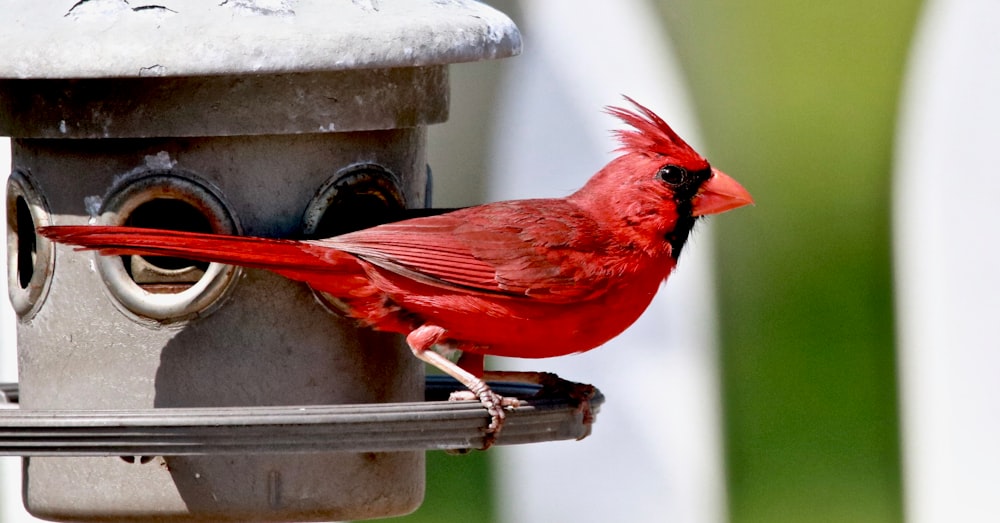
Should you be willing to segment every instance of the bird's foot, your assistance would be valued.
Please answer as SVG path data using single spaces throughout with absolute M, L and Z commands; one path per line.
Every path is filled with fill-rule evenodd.
M 506 418 L 503 409 L 510 409 L 519 407 L 521 404 L 521 400 L 514 397 L 502 396 L 490 390 L 491 397 L 485 398 L 481 395 L 478 395 L 470 390 L 461 390 L 452 392 L 449 396 L 449 401 L 480 401 L 487 409 L 492 418 L 495 410 L 501 420 Z M 495 424 L 491 423 L 487 430 L 494 430 Z
M 495 392 L 484 382 L 480 382 L 466 390 L 456 391 L 450 395 L 449 401 L 464 401 L 477 400 L 485 407 L 491 418 L 490 424 L 486 427 L 483 445 L 480 450 L 485 450 L 491 447 L 496 441 L 498 436 L 501 431 L 506 419 L 505 409 L 515 408 L 519 406 L 521 401 L 516 398 L 502 396 Z
M 591 426 L 595 419 L 591 404 L 597 389 L 592 385 L 573 382 L 566 380 L 551 372 L 509 371 L 486 371 L 484 378 L 494 382 L 502 381 L 537 384 L 541 388 L 531 397 L 536 399 L 553 398 L 568 398 L 575 408 L 574 414 L 581 416 L 581 422 L 587 429 L 586 433 L 579 438 L 581 439 L 589 435 Z

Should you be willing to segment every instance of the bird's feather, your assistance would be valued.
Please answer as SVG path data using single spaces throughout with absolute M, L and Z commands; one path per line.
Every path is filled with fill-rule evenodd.
M 596 257 L 614 250 L 608 235 L 580 209 L 563 199 L 538 199 L 494 203 L 441 215 L 388 224 L 311 243 L 353 254 L 375 266 L 427 284 L 448 288 L 458 292 L 481 293 L 512 298 L 524 298 L 553 303 L 562 303 L 595 297 L 606 290 L 609 277 L 601 269 L 604 265 L 592 263 Z

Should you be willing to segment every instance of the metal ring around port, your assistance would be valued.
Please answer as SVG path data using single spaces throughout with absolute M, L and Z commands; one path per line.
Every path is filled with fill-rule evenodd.
M 173 323 L 185 321 L 210 313 L 221 305 L 241 271 L 235 266 L 211 263 L 202 277 L 190 287 L 178 293 L 156 294 L 144 290 L 131 279 L 118 256 L 104 256 L 95 254 L 97 268 L 115 304 L 124 312 L 141 322 L 153 320 L 159 323 Z M 124 225 L 130 214 L 143 204 L 159 198 L 180 200 L 194 207 L 208 219 L 214 232 L 222 234 L 239 234 L 239 224 L 225 204 L 219 191 L 192 173 L 175 169 L 138 172 L 118 180 L 102 203 L 99 220 L 101 225 Z
M 319 187 L 315 195 L 304 211 L 302 221 L 302 232 L 305 237 L 313 237 L 317 232 L 324 215 L 329 209 L 341 190 L 366 181 L 372 181 L 378 184 L 388 191 L 400 208 L 405 207 L 405 201 L 400 188 L 400 181 L 396 175 L 381 165 L 369 163 L 351 165 L 341 169 Z
M 301 229 L 303 237 L 308 238 L 316 237 L 326 212 L 333 204 L 341 190 L 361 182 L 373 181 L 387 190 L 395 199 L 400 208 L 405 207 L 405 202 L 400 189 L 400 182 L 396 175 L 381 165 L 370 163 L 352 164 L 339 170 L 319 187 L 315 195 L 304 210 Z M 311 289 L 317 301 L 326 309 L 338 315 L 347 314 L 349 309 L 335 297 L 327 293 Z
M 27 231 L 19 230 L 20 224 L 17 215 L 17 199 L 22 199 L 26 205 L 35 228 L 51 224 L 49 207 L 45 198 L 28 173 L 16 170 L 8 177 L 6 197 L 7 229 L 6 236 L 7 250 L 8 293 L 14 310 L 21 320 L 30 319 L 38 310 L 48 293 L 54 261 L 55 251 L 50 240 L 39 235 L 33 230 Z M 32 273 L 26 286 L 20 285 L 19 237 L 25 234 L 34 235 L 34 254 L 31 267 Z

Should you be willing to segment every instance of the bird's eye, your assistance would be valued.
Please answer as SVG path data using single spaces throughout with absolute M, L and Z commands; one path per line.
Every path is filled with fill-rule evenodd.
M 688 171 L 682 167 L 670 164 L 663 167 L 657 172 L 657 177 L 669 185 L 674 186 L 678 186 L 684 184 L 688 178 Z

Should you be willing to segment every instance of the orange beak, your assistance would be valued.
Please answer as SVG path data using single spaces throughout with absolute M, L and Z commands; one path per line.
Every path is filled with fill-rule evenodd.
M 692 200 L 692 215 L 699 216 L 717 214 L 753 203 L 753 199 L 747 190 L 732 178 L 722 172 L 712 168 L 712 175 L 701 187 Z

